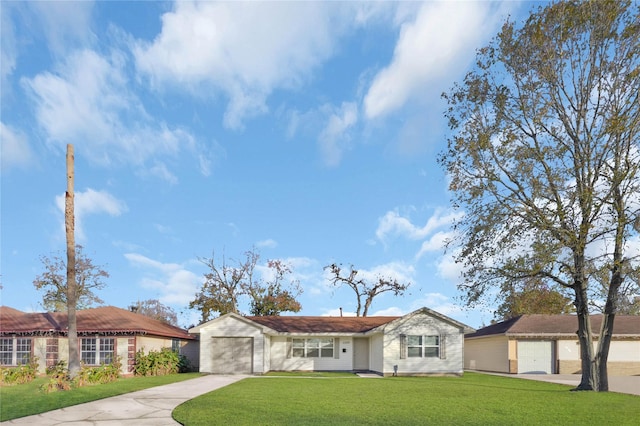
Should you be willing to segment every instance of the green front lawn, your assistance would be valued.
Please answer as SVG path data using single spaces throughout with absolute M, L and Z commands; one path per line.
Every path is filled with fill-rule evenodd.
M 95 385 L 78 388 L 67 391 L 55 392 L 47 394 L 41 391 L 40 387 L 50 379 L 41 377 L 27 384 L 10 386 L 0 386 L 0 422 L 20 417 L 37 414 L 56 409 L 109 397 L 193 378 L 200 377 L 201 373 L 186 373 L 162 376 L 122 378 L 115 382 L 107 384 Z
M 328 377 L 324 378 L 266 377 L 249 378 L 181 404 L 173 413 L 175 419 L 185 425 L 354 425 L 468 425 L 576 425 L 580 424 L 607 425 L 636 425 L 640 416 L 640 397 L 613 393 L 569 392 L 570 386 L 527 380 L 465 372 L 464 377 L 400 377 L 372 378 Z

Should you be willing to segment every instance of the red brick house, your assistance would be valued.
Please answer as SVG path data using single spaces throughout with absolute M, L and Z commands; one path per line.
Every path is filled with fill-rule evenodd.
M 142 315 L 112 306 L 77 311 L 77 326 L 80 356 L 85 365 L 99 365 L 103 363 L 109 363 L 117 357 L 122 359 L 122 374 L 132 374 L 136 351 L 142 349 L 146 352 L 163 348 L 171 348 L 186 356 L 190 360 L 192 367 L 198 368 L 198 340 L 185 330 Z M 68 331 L 67 314 L 63 312 L 43 313 L 28 313 L 0 305 L 0 366 L 15 366 L 26 363 L 30 357 L 38 357 L 39 372 L 44 372 L 46 367 L 53 365 L 60 360 L 68 360 Z

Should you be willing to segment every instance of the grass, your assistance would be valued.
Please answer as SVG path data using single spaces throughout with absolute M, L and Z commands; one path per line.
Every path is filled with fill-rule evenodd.
M 636 425 L 640 414 L 640 397 L 614 393 L 570 392 L 571 387 L 557 384 L 473 373 L 465 373 L 464 377 L 400 377 L 372 378 L 330 377 L 315 379 L 288 377 L 249 378 L 181 404 L 173 412 L 174 419 L 188 426 L 216 424 L 235 425 L 422 425 L 426 424 L 469 425 L 556 425 L 599 424 Z
M 0 421 L 4 421 L 83 403 L 153 387 L 199 377 L 201 373 L 186 373 L 162 376 L 122 378 L 115 382 L 107 384 L 88 386 L 61 392 L 45 393 L 40 390 L 40 386 L 47 382 L 49 378 L 41 377 L 27 384 L 0 387 Z

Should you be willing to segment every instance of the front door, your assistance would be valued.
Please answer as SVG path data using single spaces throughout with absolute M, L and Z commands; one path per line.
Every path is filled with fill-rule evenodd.
M 353 341 L 353 370 L 360 371 L 367 371 L 370 369 L 369 364 L 369 338 L 354 338 Z

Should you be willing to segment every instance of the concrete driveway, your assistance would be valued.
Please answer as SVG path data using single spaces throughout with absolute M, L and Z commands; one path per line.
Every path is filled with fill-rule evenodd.
M 631 394 L 636 395 L 640 395 L 640 376 L 609 376 L 609 391 L 614 392 Z M 509 375 L 505 374 L 504 377 L 511 377 L 542 381 L 576 386 L 580 383 L 581 375 L 577 374 L 525 374 Z
M 46 426 L 59 425 L 100 425 L 104 426 L 129 425 L 151 425 L 156 426 L 175 425 L 179 424 L 172 419 L 171 414 L 174 408 L 188 400 L 238 381 L 249 376 L 237 375 L 230 376 L 208 375 L 199 378 L 157 387 L 51 411 L 36 415 L 21 418 L 1 423 L 7 425 L 12 424 Z

